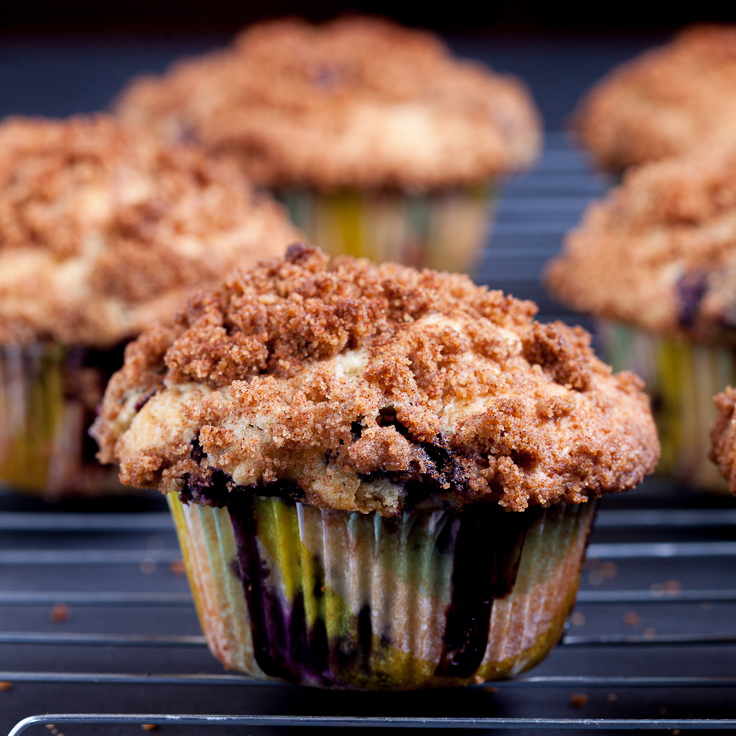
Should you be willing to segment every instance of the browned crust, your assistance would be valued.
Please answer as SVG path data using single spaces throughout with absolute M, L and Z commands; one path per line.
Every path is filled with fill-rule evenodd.
M 536 110 L 526 87 L 513 77 L 494 74 L 479 64 L 454 60 L 445 46 L 429 33 L 407 30 L 381 19 L 351 18 L 315 26 L 294 19 L 258 24 L 242 32 L 230 48 L 176 64 L 162 77 L 145 77 L 132 82 L 115 107 L 125 121 L 142 126 L 169 140 L 195 139 L 212 151 L 236 158 L 252 180 L 271 188 L 289 186 L 432 189 L 479 183 L 494 175 L 527 167 L 539 153 L 541 128 Z
M 234 272 L 214 293 L 193 298 L 172 329 L 152 328 L 129 348 L 124 368 L 111 380 L 95 430 L 104 462 L 120 461 L 123 483 L 179 492 L 190 477 L 207 480 L 215 469 L 226 471 L 240 485 L 267 484 L 285 480 L 297 485 L 309 502 L 319 506 L 387 514 L 398 513 L 407 499 L 368 493 L 360 483 L 373 478 L 426 482 L 433 495 L 457 505 L 489 500 L 518 511 L 536 503 L 546 506 L 563 500 L 578 503 L 589 497 L 634 487 L 655 466 L 659 449 L 648 403 L 638 379 L 630 373 L 615 374 L 592 354 L 587 332 L 558 323 L 544 325 L 533 321 L 534 305 L 474 285 L 465 277 L 342 258 L 329 265 L 325 256 L 313 249 L 292 245 L 283 261 L 275 260 L 246 272 Z
M 681 158 L 648 164 L 628 173 L 622 185 L 588 208 L 579 227 L 567 235 L 562 256 L 550 263 L 546 274 L 548 287 L 560 300 L 581 311 L 636 325 L 657 333 L 705 341 L 732 341 L 736 324 L 736 151 L 724 152 L 717 148 Z
M 260 258 L 280 254 L 297 236 L 280 207 L 264 196 L 256 195 L 239 170 L 232 163 L 214 161 L 191 147 L 166 145 L 126 128 L 109 116 L 76 117 L 66 121 L 12 118 L 0 124 L 0 342 L 28 342 L 49 338 L 66 343 L 108 345 L 138 333 L 155 319 L 171 319 L 193 286 L 212 285 L 235 265 L 249 266 Z
M 712 449 L 710 458 L 717 464 L 722 476 L 727 480 L 729 489 L 736 496 L 736 417 L 735 413 L 736 405 L 736 390 L 728 386 L 725 392 L 718 394 L 714 399 L 716 407 L 717 416 L 711 431 Z
M 687 153 L 704 142 L 736 145 L 736 26 L 701 25 L 687 28 L 664 47 L 649 51 L 617 68 L 594 87 L 582 101 L 574 117 L 574 125 L 583 144 L 591 150 L 599 165 L 613 171 L 674 155 Z

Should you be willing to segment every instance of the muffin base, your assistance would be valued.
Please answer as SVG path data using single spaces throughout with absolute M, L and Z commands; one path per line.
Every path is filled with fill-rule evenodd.
M 727 494 L 728 490 L 716 467 L 709 459 L 711 445 L 710 430 L 716 415 L 713 397 L 728 385 L 736 385 L 736 354 L 730 348 L 689 343 L 658 336 L 618 323 L 599 320 L 596 330 L 601 339 L 606 358 L 616 370 L 628 369 L 636 373 L 645 381 L 647 393 L 652 397 L 652 409 L 657 426 L 662 450 L 657 473 L 673 477 L 706 491 Z
M 95 351 L 81 347 L 69 347 L 37 343 L 28 346 L 10 345 L 0 346 L 0 482 L 13 490 L 52 499 L 70 495 L 93 495 L 124 490 L 114 469 L 100 465 L 96 460 L 97 444 L 87 435 L 109 376 L 122 365 L 122 347 L 107 351 Z
M 483 185 L 476 187 L 413 195 L 390 192 L 363 193 L 356 191 L 325 193 L 302 190 L 292 190 L 278 195 L 287 208 L 292 221 L 314 242 L 332 256 L 343 254 L 368 258 L 376 262 L 392 261 L 416 267 L 426 267 L 442 271 L 469 272 L 474 268 L 490 233 L 496 196 L 495 186 Z
M 256 677 L 336 689 L 395 690 L 463 685 L 508 677 L 527 670 L 547 655 L 561 637 L 566 619 L 574 604 L 585 548 L 596 504 L 564 505 L 509 514 L 498 507 L 474 507 L 466 512 L 414 511 L 397 518 L 324 510 L 286 499 L 233 492 L 227 509 L 184 504 L 173 494 L 168 495 L 200 621 L 212 653 L 226 666 Z

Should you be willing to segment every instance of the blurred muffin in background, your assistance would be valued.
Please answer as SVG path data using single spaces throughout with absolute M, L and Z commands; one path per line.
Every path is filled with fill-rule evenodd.
M 250 265 L 258 259 L 282 252 L 298 236 L 279 205 L 254 191 L 233 163 L 213 161 L 192 147 L 173 147 L 127 129 L 110 116 L 100 116 L 63 121 L 13 118 L 0 124 L 0 481 L 16 489 L 57 497 L 70 493 L 93 494 L 118 485 L 115 474 L 95 461 L 96 444 L 86 435 L 109 376 L 122 365 L 124 344 L 156 320 L 170 321 L 193 287 L 212 285 L 237 264 Z
M 574 116 L 574 126 L 582 144 L 591 151 L 597 164 L 616 174 L 629 167 L 675 155 L 685 154 L 702 144 L 736 145 L 736 26 L 701 25 L 688 28 L 681 32 L 666 46 L 651 50 L 615 69 L 592 89 L 583 100 Z
M 704 488 L 723 489 L 723 484 L 708 458 L 710 426 L 714 418 L 712 396 L 736 379 L 736 152 L 715 150 L 649 164 L 627 173 L 622 184 L 588 209 L 579 228 L 568 235 L 562 256 L 550 263 L 546 281 L 553 294 L 571 307 L 598 317 L 606 358 L 618 369 L 630 368 L 644 378 L 652 398 L 663 450 L 659 470 Z
M 428 33 L 405 29 L 384 20 L 357 17 L 315 26 L 295 19 L 258 24 L 242 32 L 230 48 L 175 64 L 165 76 L 136 79 L 119 99 L 116 110 L 124 121 L 143 127 L 169 141 L 194 140 L 212 152 L 234 158 L 253 181 L 277 194 L 287 205 L 295 224 L 333 255 L 343 253 L 449 270 L 469 270 L 487 239 L 498 176 L 529 167 L 539 154 L 541 134 L 539 118 L 526 87 L 514 77 L 495 74 L 480 64 L 454 59 L 440 39 Z
M 721 474 L 728 484 L 731 494 L 736 495 L 736 391 L 732 386 L 728 386 L 726 390 L 714 397 L 714 401 L 716 409 L 716 418 L 711 431 L 712 448 L 711 453 L 711 459 L 716 463 Z
M 343 258 L 331 262 L 318 250 L 294 244 L 283 258 L 230 274 L 216 290 L 193 298 L 171 328 L 149 328 L 128 350 L 124 368 L 111 379 L 95 429 L 104 462 L 119 462 L 123 482 L 167 492 L 203 630 L 212 651 L 225 665 L 256 677 L 338 689 L 398 690 L 471 684 L 512 676 L 538 663 L 558 642 L 573 604 L 598 496 L 633 488 L 655 466 L 659 450 L 654 423 L 639 380 L 629 373 L 615 374 L 593 354 L 583 329 L 534 321 L 535 305 L 475 285 L 465 276 Z

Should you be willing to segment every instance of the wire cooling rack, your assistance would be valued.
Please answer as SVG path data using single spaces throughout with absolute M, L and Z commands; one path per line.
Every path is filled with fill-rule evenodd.
M 7 493 L 0 494 L 0 734 L 129 734 L 156 729 L 166 734 L 217 733 L 290 733 L 294 727 L 514 730 L 693 730 L 736 729 L 736 506 L 730 498 L 701 495 L 660 480 L 649 480 L 637 491 L 604 500 L 589 550 L 578 603 L 563 641 L 545 662 L 529 674 L 506 682 L 452 691 L 372 694 L 329 692 L 257 682 L 223 670 L 206 649 L 185 580 L 173 528 L 162 499 L 155 495 L 93 504 L 67 503 L 55 507 Z M 611 183 L 591 173 L 561 134 L 552 133 L 540 166 L 530 175 L 510 182 L 499 205 L 493 243 L 479 269 L 478 280 L 539 302 L 543 318 L 573 319 L 544 295 L 538 280 L 544 261 L 558 250 L 562 233 L 576 224 L 585 205 Z

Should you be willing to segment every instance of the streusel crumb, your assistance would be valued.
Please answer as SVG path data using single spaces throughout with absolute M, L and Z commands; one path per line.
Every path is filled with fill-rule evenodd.
M 251 179 L 268 187 L 308 186 L 327 189 L 345 187 L 425 190 L 481 183 L 491 176 L 528 167 L 540 151 L 541 127 L 536 109 L 525 86 L 514 77 L 494 74 L 480 64 L 453 59 L 442 41 L 428 33 L 404 29 L 389 22 L 370 18 L 349 18 L 317 26 L 293 19 L 262 23 L 245 30 L 229 49 L 178 63 L 165 76 L 136 79 L 119 100 L 116 110 L 126 122 L 146 128 L 167 140 L 196 140 L 209 150 L 236 159 Z
M 298 235 L 279 206 L 265 196 L 257 195 L 234 164 L 214 161 L 192 147 L 164 145 L 139 132 L 129 130 L 109 116 L 76 117 L 66 121 L 12 118 L 0 124 L 0 342 L 26 343 L 49 338 L 63 343 L 108 346 L 137 334 L 155 319 L 171 319 L 194 286 L 213 286 L 236 265 L 251 266 L 257 259 L 281 254 Z
M 635 325 L 659 334 L 692 338 L 700 341 L 733 342 L 736 335 L 736 148 L 730 152 L 714 150 L 645 165 L 626 174 L 623 184 L 587 210 L 580 227 L 568 234 L 562 256 L 550 264 L 546 282 L 557 297 L 578 310 Z
M 729 386 L 725 391 L 717 395 L 714 399 L 717 412 L 717 416 L 711 431 L 712 448 L 711 455 L 711 460 L 716 463 L 722 476 L 727 480 L 729 488 L 732 494 L 736 495 L 736 390 Z
M 704 143 L 726 147 L 736 146 L 736 26 L 699 25 L 686 29 L 664 47 L 652 50 L 619 67 L 592 89 L 577 111 L 575 125 L 583 143 L 591 149 L 599 164 L 614 171 L 675 155 L 688 153 Z
M 233 487 L 248 487 L 259 493 L 288 493 L 320 507 L 393 515 L 413 506 L 493 501 L 513 511 L 564 501 L 579 503 L 590 497 L 631 488 L 653 469 L 659 453 L 655 429 L 639 380 L 630 373 L 615 374 L 593 355 L 586 332 L 557 323 L 542 325 L 534 321 L 535 305 L 474 285 L 467 277 L 342 258 L 330 263 L 320 251 L 295 244 L 284 258 L 232 273 L 215 292 L 194 297 L 172 328 L 152 328 L 128 348 L 125 366 L 111 381 L 95 429 L 103 462 L 120 462 L 122 482 L 179 493 L 186 499 L 215 504 Z

